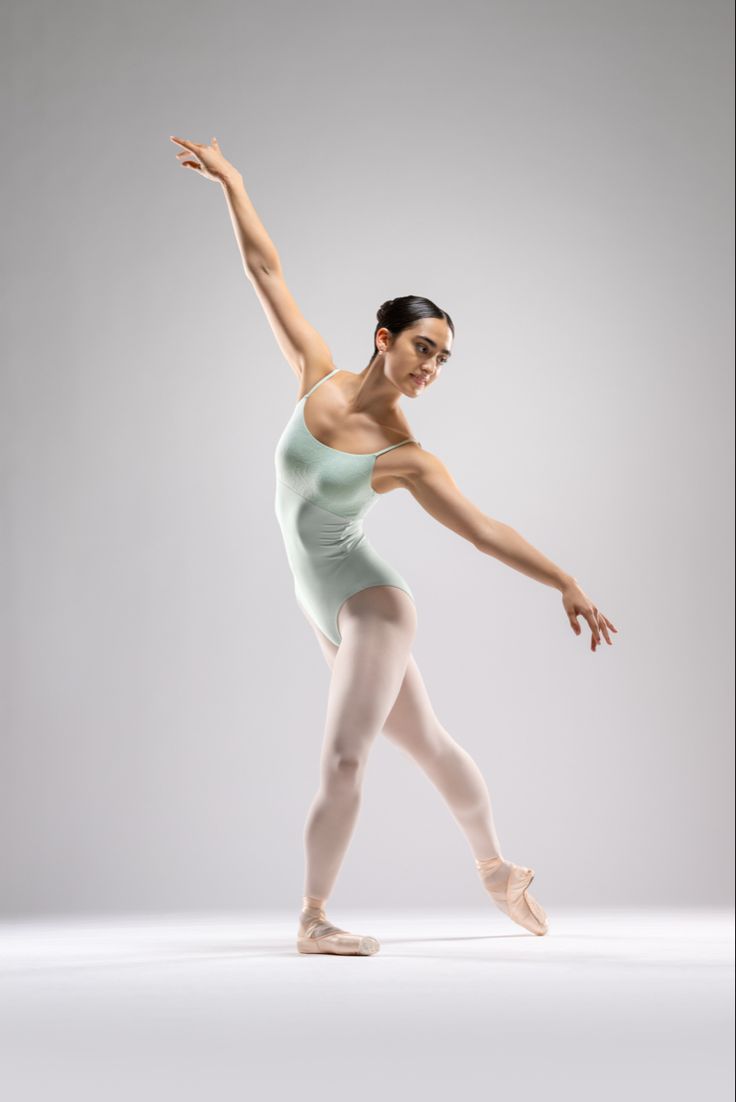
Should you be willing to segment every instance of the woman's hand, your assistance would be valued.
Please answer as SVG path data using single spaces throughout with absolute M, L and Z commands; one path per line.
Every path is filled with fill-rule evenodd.
M 579 586 L 572 578 L 562 591 L 563 604 L 572 628 L 576 635 L 580 634 L 581 628 L 576 617 L 581 614 L 585 617 L 591 628 L 592 633 L 591 642 L 591 648 L 594 653 L 596 648 L 601 642 L 601 631 L 608 644 L 613 645 L 608 630 L 618 631 L 608 618 L 598 610 Z
M 211 144 L 205 145 L 170 136 L 170 140 L 183 147 L 183 151 L 177 153 L 177 158 L 184 158 L 189 153 L 197 157 L 199 161 L 183 160 L 179 161 L 183 167 L 189 167 L 197 171 L 207 179 L 222 182 L 241 175 L 231 163 L 227 161 L 221 152 L 217 139 L 213 136 Z

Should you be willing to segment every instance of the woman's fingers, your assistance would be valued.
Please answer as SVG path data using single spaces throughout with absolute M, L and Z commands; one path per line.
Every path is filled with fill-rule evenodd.
M 195 151 L 207 147 L 201 143 L 197 143 L 183 139 L 178 138 L 174 136 L 170 136 L 170 140 L 182 146 L 186 149 L 191 151 Z M 219 143 L 216 137 L 211 138 L 211 144 L 213 148 L 220 152 Z
M 593 609 L 590 610 L 584 609 L 583 614 L 591 628 L 592 634 L 591 646 L 594 651 L 596 646 L 600 643 L 600 633 L 597 618 L 597 610 Z
M 170 140 L 182 146 L 186 149 L 193 152 L 200 146 L 196 143 L 175 137 L 176 136 L 170 136 Z
M 183 167 L 188 167 L 196 170 L 201 176 L 210 180 L 223 182 L 227 178 L 228 173 L 236 171 L 223 155 L 216 137 L 212 138 L 210 144 L 195 143 L 170 134 L 171 140 L 183 148 L 176 155 Z M 188 154 L 197 157 L 198 161 L 185 160 L 181 159 Z
M 612 641 L 609 632 L 609 627 L 612 631 L 617 632 L 617 630 L 610 620 L 603 614 L 597 611 L 597 619 L 599 628 L 605 638 L 608 645 L 612 645 Z
M 183 167 L 191 167 L 201 171 L 202 167 L 201 163 L 188 160 L 181 160 L 180 162 Z M 178 158 L 186 158 L 192 155 L 186 151 L 181 151 L 175 155 Z
M 199 148 L 196 143 L 186 142 L 182 140 L 172 138 L 188 148 L 177 151 L 176 158 L 180 160 L 181 167 L 189 167 L 202 173 L 202 165 L 199 161 L 183 160 L 189 157 Z
M 598 611 L 597 611 L 596 615 L 599 632 L 601 633 L 609 645 L 612 645 L 610 637 L 606 623 L 606 619 L 604 615 Z
M 594 653 L 596 648 L 601 645 L 603 637 L 610 646 L 612 642 L 609 631 L 617 632 L 617 628 L 590 600 L 576 582 L 566 587 L 563 591 L 563 604 L 571 626 L 576 635 L 580 635 L 579 615 L 584 616 L 591 630 L 591 649 Z

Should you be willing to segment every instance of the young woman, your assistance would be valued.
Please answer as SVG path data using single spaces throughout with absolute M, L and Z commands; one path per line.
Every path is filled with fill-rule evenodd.
M 378 312 L 371 360 L 361 374 L 336 369 L 325 341 L 302 315 L 285 282 L 279 256 L 245 190 L 242 175 L 224 158 L 216 138 L 207 146 L 172 136 L 181 164 L 222 185 L 247 275 L 298 383 L 299 399 L 276 447 L 276 512 L 294 579 L 296 600 L 312 627 L 331 671 L 319 790 L 311 807 L 305 830 L 306 873 L 297 942 L 299 952 L 370 956 L 380 948 L 376 939 L 340 929 L 328 921 L 325 910 L 359 813 L 363 774 L 372 741 L 381 731 L 416 761 L 439 790 L 468 839 L 481 880 L 496 904 L 516 922 L 538 936 L 548 932 L 547 916 L 528 890 L 535 871 L 504 860 L 494 823 L 487 786 L 475 762 L 438 722 L 411 649 L 416 630 L 416 608 L 409 584 L 372 547 L 363 533 L 362 520 L 381 494 L 405 487 L 430 515 L 484 552 L 560 592 L 571 630 L 580 635 L 579 614 L 590 625 L 592 652 L 616 630 L 575 581 L 507 525 L 488 516 L 462 494 L 445 465 L 413 438 L 400 404 L 401 395 L 414 399 L 436 384 L 451 354 L 455 330 L 450 316 L 425 297 L 408 296 L 383 303 Z

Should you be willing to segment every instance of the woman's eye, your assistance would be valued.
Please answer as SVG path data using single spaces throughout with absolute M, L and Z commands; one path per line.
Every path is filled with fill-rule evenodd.
M 417 349 L 422 352 L 428 352 L 427 346 L 419 345 L 418 344 Z M 438 361 L 438 366 L 443 366 L 447 361 L 447 359 L 443 359 Z

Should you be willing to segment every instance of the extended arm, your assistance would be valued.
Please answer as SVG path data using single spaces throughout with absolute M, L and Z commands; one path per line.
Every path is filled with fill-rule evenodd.
M 280 259 L 276 248 L 265 228 L 245 188 L 242 175 L 234 169 L 225 174 L 220 182 L 228 207 L 232 224 L 247 276 L 252 280 L 256 274 L 271 274 L 281 268 Z
M 574 577 L 563 570 L 532 545 L 511 526 L 486 514 L 463 494 L 447 468 L 437 456 L 420 448 L 397 449 L 405 454 L 394 461 L 402 467 L 394 474 L 427 512 L 441 523 L 470 542 L 480 551 L 499 560 L 535 580 L 560 590 L 571 627 L 577 635 L 581 631 L 576 616 L 583 614 L 591 627 L 591 648 L 594 652 L 603 634 L 610 646 L 609 628 L 615 632 L 616 628 L 596 607 L 585 594 Z
M 259 217 L 245 188 L 242 175 L 223 155 L 216 137 L 208 146 L 171 136 L 172 140 L 185 151 L 177 154 L 181 164 L 220 184 L 225 196 L 245 271 L 263 308 L 281 351 L 300 382 L 310 385 L 332 366 L 331 351 L 320 334 L 303 315 L 285 281 L 278 252 Z M 194 155 L 199 161 L 182 159 Z
M 528 542 L 511 526 L 486 514 L 463 494 L 446 466 L 438 457 L 424 450 L 412 449 L 415 454 L 407 462 L 411 466 L 400 479 L 424 509 L 438 521 L 470 542 L 480 551 L 499 560 L 539 582 L 562 591 L 574 579 Z
M 262 306 L 282 352 L 298 378 L 312 365 L 316 365 L 318 376 L 332 363 L 331 352 L 321 335 L 302 314 L 284 278 L 280 258 L 247 193 L 241 175 L 237 173 L 227 175 L 222 185 L 246 273 Z

